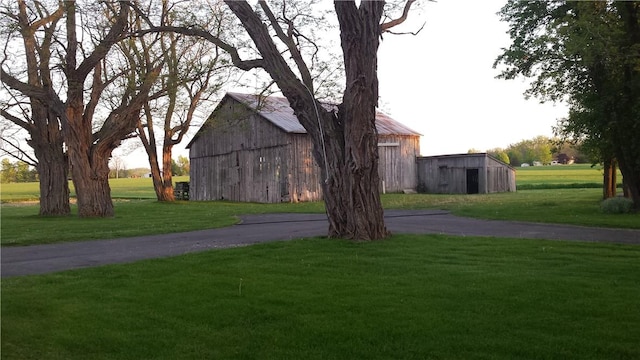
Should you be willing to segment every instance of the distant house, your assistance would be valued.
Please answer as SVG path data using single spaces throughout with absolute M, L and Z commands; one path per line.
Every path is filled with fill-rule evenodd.
M 515 169 L 509 165 L 485 153 L 471 154 L 446 155 L 422 157 L 417 157 L 418 173 L 418 191 L 427 193 L 466 194 L 506 192 L 516 192 Z
M 190 160 L 190 200 L 216 200 L 225 199 L 235 201 L 270 203 L 320 200 L 322 196 L 319 167 L 315 163 L 312 156 L 312 142 L 306 131 L 295 116 L 286 99 L 279 97 L 259 97 L 254 95 L 227 93 L 188 145 Z M 380 191 L 398 192 L 408 189 L 416 190 L 417 184 L 416 158 L 419 154 L 419 134 L 379 111 L 376 116 L 376 125 L 379 137 L 379 157 Z
M 557 160 L 556 160 L 558 164 L 573 164 L 575 160 L 574 157 L 568 155 L 564 153 L 560 153 L 557 157 Z

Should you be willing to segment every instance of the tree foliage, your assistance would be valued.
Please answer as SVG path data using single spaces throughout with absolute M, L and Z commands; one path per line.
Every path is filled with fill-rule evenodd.
M 17 161 L 13 164 L 8 158 L 3 158 L 1 164 L 1 173 L 0 182 L 4 183 L 27 182 L 33 182 L 38 181 L 37 171 L 30 168 L 29 164 L 21 161 Z
M 532 78 L 532 84 L 525 95 L 553 101 L 566 100 L 570 108 L 569 116 L 558 124 L 557 133 L 565 138 L 581 142 L 585 150 L 597 156 L 600 162 L 609 163 L 614 159 L 618 162 L 627 187 L 636 207 L 640 208 L 640 144 L 637 140 L 640 136 L 640 2 L 634 1 L 623 2 L 605 1 L 589 2 L 556 0 L 550 1 L 528 2 L 511 0 L 500 11 L 501 19 L 509 23 L 512 44 L 497 59 L 495 65 L 505 65 L 501 77 L 511 79 L 520 76 Z

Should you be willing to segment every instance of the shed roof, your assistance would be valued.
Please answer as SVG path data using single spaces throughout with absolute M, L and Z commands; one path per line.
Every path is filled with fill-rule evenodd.
M 510 164 L 506 163 L 499 159 L 488 153 L 466 153 L 462 154 L 446 154 L 440 155 L 424 156 L 420 156 L 419 158 L 432 159 L 436 159 L 457 158 L 481 157 L 486 157 L 495 161 L 500 164 L 515 170 Z
M 226 95 L 242 103 L 254 110 L 263 117 L 284 131 L 290 133 L 298 133 L 303 134 L 307 133 L 296 117 L 286 98 L 274 96 L 262 97 L 255 95 L 229 92 Z M 420 136 L 421 134 L 398 122 L 380 111 L 376 111 L 376 127 L 379 135 L 407 135 Z M 326 110 L 336 109 L 336 105 L 324 103 L 323 106 Z

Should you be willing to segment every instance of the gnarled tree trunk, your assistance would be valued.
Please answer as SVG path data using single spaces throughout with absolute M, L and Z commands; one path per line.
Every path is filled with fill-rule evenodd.
M 338 113 L 339 123 L 344 126 L 344 167 L 341 187 L 343 192 L 339 205 L 349 209 L 346 214 L 347 220 L 343 229 L 329 229 L 335 231 L 337 235 L 357 239 L 381 239 L 388 235 L 384 222 L 383 211 L 379 193 L 378 156 L 378 138 L 375 123 L 375 117 L 378 98 L 377 54 L 381 32 L 380 27 L 380 20 L 383 12 L 384 2 L 363 2 L 358 9 L 354 3 L 336 1 L 335 7 L 339 22 L 346 77 L 346 89 Z
M 617 170 L 615 158 L 604 162 L 604 174 L 603 199 L 607 199 L 616 196 L 616 183 L 617 181 L 616 176 Z
M 228 0 L 227 4 L 242 23 L 262 56 L 260 67 L 268 72 L 288 100 L 298 119 L 314 142 L 314 157 L 322 172 L 322 186 L 326 210 L 329 221 L 329 236 L 360 240 L 383 239 L 389 234 L 385 226 L 379 191 L 377 136 L 375 125 L 375 111 L 378 97 L 377 52 L 381 30 L 380 22 L 385 2 L 374 1 L 361 3 L 336 1 L 335 7 L 340 25 L 342 49 L 344 53 L 347 87 L 337 113 L 324 110 L 319 102 L 312 95 L 313 83 L 308 71 L 294 43 L 281 29 L 265 3 L 261 4 L 278 36 L 288 47 L 301 75 L 302 81 L 293 72 L 275 45 L 267 28 L 247 3 Z
M 40 204 L 39 215 L 50 216 L 69 215 L 70 211 L 69 196 L 70 192 L 68 182 L 68 160 L 62 149 L 62 144 L 34 144 L 32 141 L 31 145 L 38 160 L 37 169 L 39 178 L 40 200 Z

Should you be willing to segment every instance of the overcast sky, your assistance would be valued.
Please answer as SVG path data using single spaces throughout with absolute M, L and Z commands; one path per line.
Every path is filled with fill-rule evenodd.
M 501 22 L 496 14 L 504 4 L 505 0 L 441 0 L 426 4 L 422 17 L 427 24 L 417 36 L 385 36 L 379 52 L 380 95 L 385 109 L 395 118 L 423 134 L 421 141 L 421 154 L 434 155 L 454 153 L 465 153 L 472 148 L 483 151 L 498 147 L 504 148 L 514 143 L 540 135 L 552 137 L 552 128 L 558 118 L 566 117 L 567 109 L 564 104 L 540 104 L 537 99 L 525 100 L 522 94 L 528 87 L 524 79 L 510 80 L 494 79 L 499 72 L 491 66 L 503 47 L 508 47 L 510 39 L 506 32 L 508 28 L 506 23 Z
M 416 31 L 426 20 L 426 24 L 418 35 L 385 35 L 379 50 L 380 108 L 394 118 L 421 133 L 421 155 L 432 155 L 465 153 L 471 148 L 483 151 L 497 147 L 504 148 L 514 143 L 540 135 L 552 136 L 552 128 L 558 118 L 566 117 L 567 109 L 564 104 L 541 104 L 535 99 L 525 100 L 522 94 L 527 87 L 524 79 L 510 80 L 494 79 L 499 72 L 491 67 L 501 48 L 509 45 L 506 23 L 501 22 L 496 14 L 504 4 L 506 0 L 439 0 L 426 3 L 421 14 L 409 17 L 410 21 L 396 30 L 401 31 Z M 126 157 L 128 167 L 148 166 L 143 150 L 138 150 Z M 184 147 L 191 139 L 191 134 L 184 142 L 175 148 L 174 159 L 179 155 L 189 156 Z

